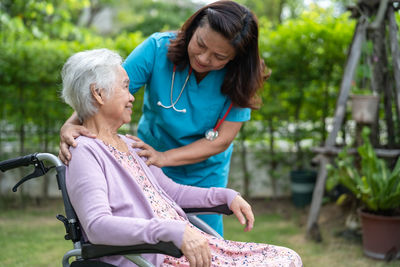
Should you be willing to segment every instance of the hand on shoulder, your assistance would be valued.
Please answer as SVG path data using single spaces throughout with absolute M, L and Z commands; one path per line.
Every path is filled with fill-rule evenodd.
M 163 152 L 156 151 L 153 147 L 147 144 L 139 138 L 140 137 L 129 135 L 125 135 L 136 142 L 132 143 L 132 147 L 135 148 L 141 149 L 138 153 L 137 151 L 138 156 L 148 158 L 144 161 L 148 166 L 152 165 L 156 166 L 160 168 L 166 166 L 166 160 L 165 153 Z
M 62 162 L 66 165 L 68 165 L 68 164 L 71 159 L 71 154 L 69 150 L 69 146 L 76 147 L 77 145 L 75 139 L 80 136 L 86 136 L 90 138 L 96 138 L 96 135 L 92 133 L 85 127 L 81 125 L 78 125 L 70 123 L 65 123 L 62 127 L 60 131 L 60 140 L 59 157 Z

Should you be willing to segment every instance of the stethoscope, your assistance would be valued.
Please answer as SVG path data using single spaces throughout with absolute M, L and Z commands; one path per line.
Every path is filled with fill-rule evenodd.
M 171 105 L 163 105 L 160 100 L 159 102 L 158 100 L 157 105 L 161 107 L 166 109 L 170 109 L 171 108 L 177 112 L 184 113 L 186 113 L 186 109 L 177 109 L 175 106 L 179 100 L 186 86 L 192 72 L 192 68 L 190 65 L 189 70 L 189 71 L 181 90 L 176 100 L 174 102 L 173 99 L 173 92 L 174 82 L 176 70 L 176 65 L 174 65 L 173 69 L 171 86 L 170 91 L 170 97 Z M 221 120 L 215 125 L 215 127 L 210 129 L 205 132 L 205 137 L 207 140 L 211 141 L 215 140 L 218 136 L 218 129 L 229 113 L 232 107 L 233 104 L 232 101 L 228 109 Z

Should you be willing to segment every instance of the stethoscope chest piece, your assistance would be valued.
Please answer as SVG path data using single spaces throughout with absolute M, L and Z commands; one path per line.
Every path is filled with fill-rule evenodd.
M 219 135 L 218 130 L 220 126 L 225 119 L 229 113 L 233 105 L 232 101 L 228 109 L 221 120 L 219 120 L 219 121 L 215 127 L 210 129 L 205 132 L 205 138 L 210 141 L 211 141 L 215 140 L 218 136 Z
M 205 134 L 205 138 L 210 141 L 211 141 L 215 140 L 218 136 L 218 131 L 213 129 L 208 129 L 210 130 L 207 130 Z

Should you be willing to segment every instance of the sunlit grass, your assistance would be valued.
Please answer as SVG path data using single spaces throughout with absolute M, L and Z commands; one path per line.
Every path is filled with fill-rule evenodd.
M 277 215 L 273 214 L 271 215 L 261 215 L 256 217 L 255 227 L 252 231 L 248 232 L 243 231 L 243 226 L 239 224 L 235 217 L 232 216 L 224 219 L 225 231 L 225 238 L 232 240 L 241 241 L 256 242 L 261 243 L 278 244 L 287 243 L 286 241 L 292 236 L 300 233 L 300 229 L 296 227 L 290 222 L 282 222 L 282 218 Z
M 316 243 L 306 239 L 304 233 L 304 223 L 300 222 L 305 215 L 305 210 L 290 210 L 285 217 L 278 213 L 256 214 L 255 228 L 249 232 L 245 232 L 234 216 L 224 217 L 225 233 L 225 238 L 232 240 L 265 243 L 288 247 L 298 252 L 302 258 L 305 267 L 341 266 L 346 267 L 391 267 L 400 266 L 400 261 L 387 263 L 370 259 L 363 255 L 360 242 L 346 240 L 335 236 L 336 229 L 332 226 L 321 228 L 324 239 L 322 243 Z M 63 240 L 65 232 L 63 224 L 55 218 L 57 213 L 63 213 L 62 204 L 58 202 L 39 208 L 0 210 L 0 265 L 9 267 L 42 266 L 46 267 L 61 266 L 61 259 L 65 252 L 72 248 L 72 242 Z
M 254 229 L 249 232 L 244 232 L 242 227 L 234 216 L 224 217 L 225 233 L 224 237 L 227 239 L 248 242 L 252 242 L 265 243 L 280 246 L 288 247 L 296 251 L 302 258 L 305 267 L 323 267 L 327 266 L 344 267 L 396 267 L 400 266 L 400 260 L 394 262 L 388 263 L 367 258 L 363 255 L 361 242 L 350 241 L 339 237 L 335 237 L 335 233 L 339 229 L 331 228 L 321 228 L 324 242 L 318 243 L 306 239 L 305 234 L 305 227 L 300 222 L 300 217 L 304 210 L 292 210 L 291 218 L 287 218 L 278 214 L 264 214 L 256 215 L 256 221 Z
M 57 213 L 63 213 L 62 206 L 53 204 L 51 207 L 43 208 L 30 208 L 25 210 L 15 209 L 10 209 L 7 211 L 0 211 L 0 266 L 52 266 L 61 266 L 62 255 L 68 250 L 72 248 L 72 242 L 64 240 L 64 235 L 65 231 L 62 223 L 58 221 L 55 217 Z

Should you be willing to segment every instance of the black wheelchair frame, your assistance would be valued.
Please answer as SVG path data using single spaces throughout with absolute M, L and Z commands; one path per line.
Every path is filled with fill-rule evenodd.
M 80 224 L 76 214 L 70 202 L 67 192 L 65 181 L 65 167 L 58 157 L 49 153 L 36 153 L 7 160 L 0 162 L 0 170 L 3 172 L 19 167 L 33 165 L 35 170 L 30 174 L 20 180 L 12 189 L 15 193 L 20 185 L 31 179 L 42 176 L 55 167 L 58 188 L 61 192 L 66 216 L 59 214 L 55 217 L 64 224 L 66 232 L 64 238 L 73 242 L 73 248 L 64 254 L 62 261 L 62 267 L 116 267 L 113 265 L 96 260 L 98 258 L 106 256 L 121 255 L 125 257 L 140 267 L 149 267 L 154 266 L 140 255 L 149 253 L 156 254 L 164 254 L 179 258 L 183 255 L 182 251 L 171 242 L 160 242 L 156 244 L 143 244 L 128 246 L 113 246 L 92 244 L 83 240 Z M 211 208 L 196 208 L 184 209 L 190 222 L 202 230 L 217 237 L 222 238 L 217 232 L 196 216 L 200 214 L 224 214 L 229 215 L 233 213 L 226 204 Z M 76 257 L 75 261 L 70 263 L 71 257 Z M 45 162 L 52 163 L 48 168 L 45 164 Z

